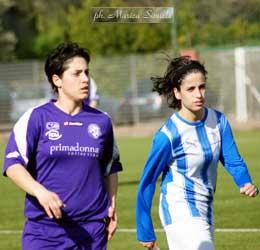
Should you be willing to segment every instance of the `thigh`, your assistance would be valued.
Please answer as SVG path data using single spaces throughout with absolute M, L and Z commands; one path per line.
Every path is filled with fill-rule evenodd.
M 169 247 L 170 250 L 184 250 L 182 249 L 189 250 L 214 250 L 213 235 L 213 228 L 206 222 L 202 220 L 198 220 L 194 219 L 189 221 L 181 222 L 177 222 L 171 225 L 166 226 L 165 229 L 166 234 Z
M 107 238 L 106 225 L 104 221 L 95 221 L 77 224 L 70 225 L 61 223 L 61 224 L 48 225 L 35 222 L 31 221 L 27 221 L 25 224 L 23 233 L 22 242 L 22 250 L 65 250 L 107 250 Z
M 88 233 L 90 237 L 86 238 L 80 242 L 78 244 L 79 249 L 82 250 L 106 250 L 107 248 L 107 236 L 106 225 L 104 221 L 91 221 L 93 222 L 84 223 L 86 224 L 82 225 L 84 228 Z
M 46 229 L 46 225 L 41 225 L 43 224 L 27 221 L 24 226 L 24 229 L 22 237 L 22 249 L 25 250 L 56 250 L 60 249 L 61 245 L 65 245 L 66 239 L 65 234 L 61 235 L 57 230 L 55 232 L 51 227 L 48 231 L 48 226 Z

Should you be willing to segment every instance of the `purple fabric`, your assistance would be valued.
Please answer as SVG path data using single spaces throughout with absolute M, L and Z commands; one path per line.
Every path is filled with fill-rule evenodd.
M 110 118 L 102 112 L 85 105 L 83 109 L 80 113 L 73 116 L 68 115 L 56 107 L 52 101 L 28 111 L 21 117 L 15 126 L 8 142 L 6 149 L 3 171 L 4 175 L 8 167 L 16 163 L 19 163 L 26 167 L 34 178 L 48 189 L 58 194 L 61 199 L 66 205 L 62 212 L 64 220 L 82 221 L 99 220 L 107 217 L 108 199 L 108 195 L 104 183 L 104 175 L 108 175 L 122 170 L 118 152 L 114 141 L 112 125 Z M 50 220 L 39 203 L 36 198 L 27 194 L 25 202 L 25 217 L 32 219 Z
M 90 98 L 88 96 L 85 100 L 84 98 L 83 104 L 84 102 L 84 105 L 89 105 L 90 103 Z
M 25 250 L 78 250 L 107 250 L 107 239 L 106 226 L 104 221 L 93 221 L 86 223 L 61 224 L 57 223 L 45 224 L 28 220 L 25 224 L 22 239 L 22 249 Z

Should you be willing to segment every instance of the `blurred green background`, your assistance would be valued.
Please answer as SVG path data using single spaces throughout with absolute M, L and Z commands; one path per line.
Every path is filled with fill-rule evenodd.
M 93 54 L 104 55 L 118 55 L 134 53 L 154 52 L 163 49 L 175 49 L 175 55 L 178 49 L 190 47 L 196 48 L 259 45 L 260 37 L 260 0 L 199 0 L 166 0 L 162 1 L 150 0 L 61 0 L 54 1 L 49 0 L 0 0 L 0 60 L 43 58 L 49 50 L 62 41 L 75 41 L 89 49 Z M 147 6 L 174 7 L 174 23 L 162 23 L 144 24 L 90 23 L 90 7 L 143 7 Z

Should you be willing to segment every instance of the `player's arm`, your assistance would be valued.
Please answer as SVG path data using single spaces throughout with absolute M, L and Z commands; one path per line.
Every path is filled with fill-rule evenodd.
M 258 192 L 257 186 L 253 184 L 252 180 L 247 167 L 246 163 L 240 155 L 236 144 L 233 135 L 230 125 L 226 118 L 223 115 L 220 120 L 221 134 L 221 145 L 220 160 L 225 168 L 230 173 L 238 187 L 240 188 L 240 193 L 248 196 L 253 197 L 257 196 Z
M 142 177 L 141 178 L 137 195 L 136 215 L 137 233 L 137 238 L 143 246 L 148 247 L 153 247 L 156 240 L 151 215 L 151 210 L 152 202 L 156 186 L 156 182 L 158 177 L 161 173 L 168 165 L 171 160 L 172 162 L 172 148 L 171 143 L 167 136 L 162 132 L 158 132 L 155 136 L 153 141 L 153 145 L 143 171 Z
M 106 182 L 106 185 L 109 196 L 110 203 L 110 207 L 112 207 L 115 211 L 116 205 L 116 198 L 118 183 L 118 175 L 117 173 L 113 173 L 105 178 Z
M 116 230 L 117 226 L 117 222 L 116 203 L 116 198 L 118 183 L 118 175 L 117 173 L 122 170 L 122 166 L 120 162 L 119 153 L 116 143 L 113 138 L 114 143 L 112 147 L 113 151 L 112 149 L 111 159 L 107 165 L 106 169 L 107 169 L 105 177 L 105 182 L 107 190 L 109 197 L 109 203 L 110 201 L 108 212 L 107 230 L 108 234 L 108 240 L 111 240 Z
M 116 197 L 118 184 L 118 172 L 122 170 L 122 165 L 120 161 L 119 151 L 117 145 L 116 141 L 114 137 L 112 125 L 110 118 L 108 124 L 106 142 L 105 140 L 104 154 L 102 160 L 105 182 L 107 190 L 109 197 L 109 203 L 110 201 L 108 212 L 107 224 L 108 240 L 110 240 L 115 232 L 117 227 L 116 201 Z
M 34 179 L 26 169 L 20 164 L 16 164 L 9 166 L 6 171 L 6 174 L 16 185 L 27 193 L 37 198 L 37 199 L 49 217 L 52 218 L 54 217 L 58 219 L 61 218 L 62 212 L 61 214 L 61 209 L 64 205 L 62 201 L 60 199 L 57 194 L 48 190 L 42 185 L 36 181 Z
M 118 182 L 118 177 L 117 173 L 113 173 L 105 178 L 106 185 L 109 196 L 110 205 L 108 211 L 108 225 L 107 229 L 108 233 L 108 240 L 112 239 L 112 237 L 116 230 L 117 226 L 117 222 L 116 205 L 116 198 Z
M 34 112 L 34 109 L 30 109 L 17 121 L 10 136 L 6 147 L 5 154 L 3 169 L 3 174 L 11 179 L 16 185 L 29 194 L 36 197 L 45 210 L 47 214 L 50 218 L 54 217 L 59 218 L 61 217 L 61 213 L 60 209 L 62 205 L 60 200 L 58 196 L 52 192 L 49 191 L 34 179 L 30 173 L 27 169 L 28 164 L 30 159 L 35 156 L 35 150 L 37 147 L 40 134 L 41 123 L 37 112 Z

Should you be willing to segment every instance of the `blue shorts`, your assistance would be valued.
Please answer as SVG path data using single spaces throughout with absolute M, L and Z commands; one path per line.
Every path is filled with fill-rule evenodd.
M 107 250 L 107 234 L 105 221 L 91 221 L 91 222 L 69 225 L 68 224 L 56 223 L 49 224 L 28 220 L 25 224 L 22 239 L 22 249 L 25 250 L 78 250 Z

